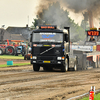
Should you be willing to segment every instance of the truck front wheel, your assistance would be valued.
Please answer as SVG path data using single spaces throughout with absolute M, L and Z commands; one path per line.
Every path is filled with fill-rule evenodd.
M 33 70 L 35 71 L 39 71 L 40 67 L 38 64 L 33 64 Z
M 74 66 L 73 71 L 77 71 L 77 63 L 75 62 Z
M 62 72 L 64 72 L 68 71 L 69 67 L 68 69 L 68 61 L 66 57 L 64 64 L 61 69 Z

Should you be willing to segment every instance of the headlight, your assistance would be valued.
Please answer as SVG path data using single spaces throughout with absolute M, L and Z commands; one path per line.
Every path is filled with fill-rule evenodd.
M 37 59 L 37 57 L 35 56 L 33 56 L 33 59 Z
M 64 60 L 64 57 L 57 57 L 57 60 Z
M 61 60 L 62 58 L 61 57 L 57 57 L 57 60 Z

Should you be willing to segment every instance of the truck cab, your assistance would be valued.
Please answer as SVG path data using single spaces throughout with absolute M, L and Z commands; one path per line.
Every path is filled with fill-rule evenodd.
M 44 70 L 52 70 L 54 68 L 60 68 L 63 72 L 64 70 L 64 72 L 68 70 L 68 52 L 70 52 L 70 38 L 69 27 L 65 27 L 64 30 L 58 29 L 56 25 L 41 25 L 37 27 L 39 28 L 37 29 L 32 31 L 31 35 L 31 39 L 30 39 L 32 51 L 31 52 L 31 64 L 33 64 L 33 70 L 35 71 L 39 71 L 41 65 L 41 68 L 42 66 Z

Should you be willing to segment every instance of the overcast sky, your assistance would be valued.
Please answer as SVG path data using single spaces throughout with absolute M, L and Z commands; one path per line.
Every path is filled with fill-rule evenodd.
M 20 26 L 18 27 L 23 26 L 21 27 L 26 26 L 27 23 L 28 25 L 28 15 L 29 17 L 29 26 L 32 25 L 33 18 L 37 15 L 35 13 L 36 9 L 37 4 L 38 6 L 38 1 L 40 0 L 0 0 L 0 27 L 3 25 L 7 26 L 5 27 L 10 26 Z
M 0 0 L 0 27 L 3 25 L 5 25 L 6 29 L 8 26 L 23 27 L 27 25 L 25 24 L 29 24 L 30 27 L 32 24 L 33 18 L 37 17 L 36 16 L 36 8 L 39 4 L 39 0 Z M 70 14 L 72 18 L 77 19 L 78 16 L 81 20 L 82 16 L 77 15 L 76 18 L 73 16 L 76 16 L 72 13 Z M 75 20 L 76 23 L 80 22 L 80 20 Z M 29 19 L 28 17 L 29 15 Z

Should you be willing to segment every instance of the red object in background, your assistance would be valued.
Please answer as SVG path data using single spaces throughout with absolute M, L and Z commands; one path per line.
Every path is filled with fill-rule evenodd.
M 1 44 L 0 43 L 0 48 L 5 48 L 6 46 L 7 45 Z
M 9 40 L 7 38 L 7 44 L 9 47 Z
M 100 51 L 100 45 L 97 45 L 97 51 Z
M 14 47 L 16 47 L 20 45 L 14 44 Z
M 94 91 L 90 91 L 89 96 L 89 100 L 94 100 Z

